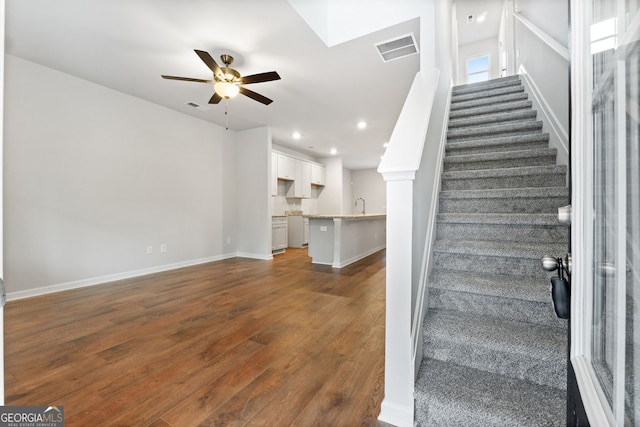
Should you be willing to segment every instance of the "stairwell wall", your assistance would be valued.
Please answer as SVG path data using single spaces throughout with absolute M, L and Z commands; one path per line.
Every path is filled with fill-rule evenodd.
M 567 165 L 568 161 L 569 98 L 569 65 L 568 38 L 569 33 L 568 10 L 568 2 L 552 0 L 517 0 L 515 4 L 515 34 L 516 66 L 535 109 L 540 113 L 538 119 L 543 121 L 543 131 L 550 133 L 550 147 L 558 149 L 557 163 Z

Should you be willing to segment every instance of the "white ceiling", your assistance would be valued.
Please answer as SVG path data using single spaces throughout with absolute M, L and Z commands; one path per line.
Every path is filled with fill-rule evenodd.
M 345 167 L 353 169 L 374 168 L 378 164 L 419 64 L 418 54 L 384 64 L 374 47 L 375 43 L 411 33 L 419 40 L 419 21 L 414 19 L 329 48 L 317 36 L 286 0 L 20 0 L 6 2 L 6 52 L 130 95 L 224 126 L 225 122 L 225 101 L 204 112 L 187 106 L 187 101 L 206 106 L 214 88 L 208 84 L 163 80 L 161 74 L 211 79 L 211 72 L 192 50 L 197 49 L 209 51 L 219 64 L 220 53 L 231 54 L 235 59 L 233 67 L 244 75 L 276 70 L 282 80 L 249 85 L 248 88 L 275 100 L 269 107 L 243 96 L 230 100 L 228 107 L 229 129 L 242 130 L 266 125 L 272 129 L 273 142 L 317 158 L 329 157 L 331 148 L 337 149 Z M 360 119 L 369 123 L 365 130 L 358 130 L 356 124 Z M 291 137 L 295 130 L 303 137 L 297 142 Z M 457 0 L 457 3 L 487 3 Z

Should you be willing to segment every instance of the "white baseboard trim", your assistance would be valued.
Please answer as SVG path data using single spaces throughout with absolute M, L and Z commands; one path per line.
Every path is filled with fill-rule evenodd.
M 7 301 L 13 301 L 53 293 L 103 284 L 115 281 L 126 279 L 187 267 L 236 257 L 241 255 L 231 253 L 185 261 L 137 270 L 85 279 L 21 291 L 11 292 L 7 293 Z
M 381 411 L 377 420 L 399 427 L 412 427 L 414 422 L 413 417 L 413 407 L 411 407 L 392 402 L 383 399 L 381 406 Z
M 386 245 L 382 245 L 375 248 L 344 261 L 340 262 L 335 261 L 330 265 L 334 268 L 342 268 L 348 265 L 360 260 L 381 250 L 385 249 Z
M 567 164 L 568 160 L 568 152 L 569 140 L 568 133 L 542 94 L 540 90 L 524 66 L 520 65 L 518 72 L 522 77 L 524 85 L 526 86 L 533 98 L 534 108 L 542 113 L 545 116 L 543 121 L 550 129 L 550 145 L 558 149 L 558 158 L 562 164 Z
M 263 260 L 272 260 L 274 255 L 270 253 L 265 255 L 266 254 L 256 254 L 243 252 L 239 252 L 234 255 L 237 257 L 254 259 Z

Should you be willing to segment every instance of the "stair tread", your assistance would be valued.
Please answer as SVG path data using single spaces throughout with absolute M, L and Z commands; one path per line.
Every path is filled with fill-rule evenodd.
M 457 85 L 452 88 L 452 93 L 455 94 L 471 92 L 482 90 L 484 90 L 487 88 L 497 87 L 501 87 L 513 85 L 521 85 L 521 82 L 519 76 L 515 75 L 481 82 L 471 83 L 467 84 Z
M 482 90 L 469 92 L 452 92 L 452 103 L 466 100 L 475 99 L 482 97 L 489 97 L 507 94 L 524 92 L 524 88 L 521 84 L 519 85 L 510 85 L 498 87 L 490 87 Z
M 528 99 L 528 95 L 524 92 L 519 92 L 514 94 L 500 95 L 487 98 L 480 98 L 476 99 L 457 102 L 451 104 L 450 109 L 453 111 L 481 106 L 487 106 L 489 105 Z
M 439 213 L 437 219 L 438 222 L 446 223 L 467 224 L 493 224 L 516 225 L 538 225 L 561 226 L 558 220 L 556 213 Z
M 566 251 L 566 243 L 551 244 L 547 243 L 515 242 L 475 240 L 458 240 L 443 239 L 434 241 L 434 252 L 500 257 L 507 258 L 526 258 L 534 260 L 539 260 L 546 255 L 560 254 Z
M 546 174 L 566 174 L 568 168 L 564 165 L 544 165 L 542 166 L 532 166 L 509 168 L 481 169 L 475 170 L 451 171 L 442 172 L 442 179 L 478 179 L 494 177 L 509 177 Z
M 549 142 L 549 134 L 542 132 L 535 132 L 535 133 L 489 138 L 481 138 L 473 140 L 455 141 L 447 142 L 445 145 L 445 151 L 449 152 L 453 150 L 458 150 L 470 148 L 494 146 L 500 149 L 504 144 L 520 143 L 543 142 Z
M 453 154 L 447 155 L 444 159 L 444 164 L 452 163 L 475 162 L 495 160 L 500 160 L 519 159 L 541 157 L 549 157 L 557 155 L 557 148 L 537 148 L 521 150 L 503 151 L 496 151 L 484 153 L 462 154 Z
M 440 194 L 440 198 L 451 199 L 477 199 L 500 198 L 506 198 L 510 199 L 515 198 L 558 197 L 568 197 L 568 189 L 565 187 L 532 187 L 528 188 L 517 188 L 495 189 L 482 189 L 460 190 L 443 190 Z
M 434 269 L 431 274 L 429 280 L 429 289 L 439 289 L 514 299 L 547 303 L 549 302 L 549 283 L 545 280 L 501 274 L 493 274 L 471 273 L 460 271 L 441 269 Z
M 519 427 L 542 426 L 565 426 L 566 392 L 553 388 L 532 383 L 432 359 L 424 359 L 417 376 L 415 397 L 416 401 L 416 420 L 422 419 L 427 425 L 453 426 L 472 425 L 480 425 L 488 427 L 509 426 Z
M 527 120 L 517 120 L 503 123 L 488 125 L 482 125 L 460 128 L 455 128 L 447 131 L 447 139 L 468 138 L 478 135 L 490 135 L 503 134 L 511 132 L 519 132 L 528 131 L 532 132 L 541 130 L 543 125 L 541 121 Z
M 481 114 L 470 117 L 451 118 L 448 123 L 449 128 L 455 128 L 469 126 L 474 126 L 479 123 L 483 124 L 509 121 L 514 120 L 521 120 L 525 119 L 532 120 L 538 116 L 536 110 L 526 109 L 495 113 Z
M 466 346 L 480 347 L 502 353 L 517 354 L 528 358 L 563 363 L 566 359 L 567 330 L 559 327 L 534 324 L 528 322 L 500 319 L 494 317 L 462 312 L 454 310 L 444 310 L 431 308 L 428 312 L 424 322 L 423 333 L 429 337 L 424 339 L 459 343 Z
M 450 120 L 458 120 L 474 118 L 484 115 L 505 112 L 522 111 L 526 111 L 530 110 L 533 104 L 532 101 L 525 99 L 520 99 L 518 100 L 508 101 L 497 104 L 491 104 L 483 106 L 482 105 L 451 111 L 449 116 Z

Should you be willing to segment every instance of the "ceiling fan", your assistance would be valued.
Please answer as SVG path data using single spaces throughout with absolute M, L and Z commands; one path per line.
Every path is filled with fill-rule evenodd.
M 213 73 L 213 80 L 209 80 L 165 75 L 161 75 L 165 79 L 176 80 L 205 83 L 209 83 L 214 85 L 215 92 L 208 102 L 210 104 L 218 104 L 223 98 L 228 99 L 233 97 L 240 93 L 250 98 L 267 105 L 274 101 L 260 94 L 245 88 L 241 85 L 272 81 L 281 79 L 276 71 L 255 74 L 243 77 L 239 72 L 229 67 L 234 59 L 232 56 L 224 54 L 220 57 L 225 67 L 220 67 L 208 52 L 195 49 L 196 53 L 205 64 L 210 68 Z

